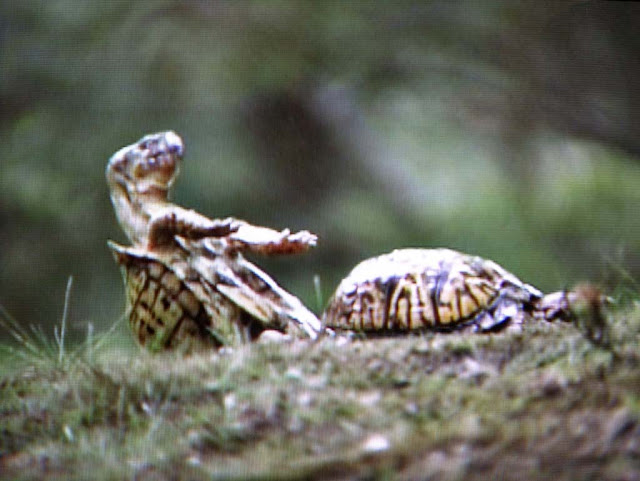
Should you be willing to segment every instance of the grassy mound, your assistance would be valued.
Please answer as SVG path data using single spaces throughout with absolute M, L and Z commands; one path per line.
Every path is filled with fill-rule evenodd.
M 170 354 L 148 355 L 113 333 L 74 354 L 28 355 L 19 363 L 4 362 L 0 383 L 0 474 L 5 479 L 333 479 L 640 479 L 640 314 L 637 308 L 614 314 L 609 321 L 609 347 L 599 347 L 585 337 L 579 328 L 569 323 L 531 323 L 522 329 L 483 335 L 457 333 L 369 339 L 324 338 L 316 342 L 259 343 L 228 351 L 203 353 L 183 358 Z

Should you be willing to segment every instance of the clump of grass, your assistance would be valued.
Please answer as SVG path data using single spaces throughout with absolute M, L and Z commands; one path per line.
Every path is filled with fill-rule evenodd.
M 66 288 L 64 306 L 60 326 L 54 324 L 54 335 L 53 339 L 42 330 L 41 326 L 32 324 L 26 328 L 19 322 L 0 304 L 0 323 L 16 342 L 18 346 L 3 346 L 9 353 L 25 361 L 44 363 L 61 368 L 68 365 L 74 359 L 77 352 L 65 351 L 65 342 L 69 300 L 73 282 L 73 278 L 69 277 Z
M 32 365 L 36 364 L 62 370 L 70 369 L 81 359 L 91 361 L 95 352 L 102 344 L 107 334 L 115 330 L 119 321 L 112 326 L 107 333 L 96 337 L 92 322 L 87 323 L 87 335 L 85 341 L 75 346 L 66 345 L 67 328 L 71 290 L 73 285 L 73 277 L 69 276 L 66 286 L 62 316 L 59 324 L 54 324 L 53 337 L 46 333 L 40 325 L 31 324 L 26 327 L 16 319 L 0 303 L 0 324 L 15 341 L 15 345 L 4 345 L 0 347 L 4 351 L 11 356 Z

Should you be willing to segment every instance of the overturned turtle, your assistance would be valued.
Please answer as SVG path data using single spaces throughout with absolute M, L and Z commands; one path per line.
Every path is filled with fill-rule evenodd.
M 128 247 L 108 241 L 115 259 L 122 268 L 126 292 L 127 314 L 130 326 L 138 342 L 154 351 L 170 348 L 189 350 L 196 347 L 230 345 L 255 339 L 264 330 L 273 329 L 285 332 L 293 325 L 305 336 L 315 338 L 321 328 L 320 321 L 297 298 L 280 287 L 271 277 L 243 257 L 242 252 L 249 251 L 268 255 L 304 252 L 316 244 L 316 236 L 305 230 L 292 234 L 286 229 L 279 232 L 232 218 L 212 220 L 192 210 L 185 209 L 168 201 L 169 190 L 177 175 L 184 151 L 182 139 L 173 131 L 148 135 L 115 153 L 108 162 L 106 174 L 113 205 L 120 225 L 133 245 Z
M 402 249 L 360 262 L 340 284 L 329 302 L 323 317 L 324 324 L 329 328 L 382 333 L 428 330 L 444 331 L 468 328 L 480 331 L 494 331 L 515 323 L 521 323 L 529 318 L 550 320 L 560 319 L 569 320 L 574 316 L 571 307 L 578 292 L 557 292 L 545 296 L 536 288 L 523 282 L 493 261 L 447 249 Z

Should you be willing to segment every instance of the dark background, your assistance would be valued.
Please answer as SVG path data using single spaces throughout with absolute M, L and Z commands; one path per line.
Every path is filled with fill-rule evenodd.
M 312 278 L 320 276 L 324 301 L 347 271 L 364 258 L 402 246 L 446 246 L 489 257 L 543 290 L 556 290 L 587 278 L 611 289 L 640 276 L 640 6 L 637 2 L 339 1 L 22 1 L 0 5 L 0 304 L 21 322 L 49 325 L 60 320 L 68 275 L 75 276 L 69 309 L 72 332 L 84 332 L 87 321 L 105 329 L 123 312 L 124 300 L 120 276 L 106 246 L 106 239 L 126 241 L 111 209 L 103 168 L 112 152 L 150 132 L 174 128 L 186 140 L 187 156 L 172 199 L 211 217 L 234 216 L 275 228 L 310 229 L 320 236 L 318 247 L 307 256 L 256 261 L 318 312 Z

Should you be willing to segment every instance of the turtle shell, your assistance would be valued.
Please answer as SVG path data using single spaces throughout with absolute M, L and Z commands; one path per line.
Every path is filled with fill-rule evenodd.
M 285 331 L 293 318 L 311 336 L 319 331 L 319 321 L 299 300 L 279 287 L 270 277 L 237 253 L 226 253 L 206 244 L 212 239 L 195 241 L 175 237 L 179 246 L 161 252 L 132 247 L 125 247 L 109 241 L 109 246 L 122 269 L 126 293 L 126 313 L 131 328 L 139 344 L 153 351 L 176 348 L 188 351 L 196 347 L 231 345 L 252 341 L 266 329 Z
M 324 323 L 329 328 L 383 332 L 421 330 L 449 330 L 474 324 L 481 330 L 491 330 L 499 328 L 514 320 L 523 319 L 534 307 L 535 302 L 542 297 L 542 293 L 533 287 L 522 282 L 515 276 L 492 261 L 447 249 L 400 249 L 384 255 L 366 260 L 356 266 L 340 284 L 330 301 L 324 315 Z
M 256 327 L 251 318 L 223 295 L 215 291 L 205 296 L 202 279 L 190 269 L 186 260 L 175 256 L 169 258 L 140 249 L 121 246 L 110 241 L 109 245 L 116 260 L 121 266 L 125 286 L 126 302 L 126 315 L 131 329 L 138 343 L 152 351 L 177 348 L 188 351 L 195 348 L 212 347 L 235 343 L 235 335 L 241 334 L 242 327 L 251 332 L 250 326 Z M 238 326 L 237 333 L 233 326 Z

